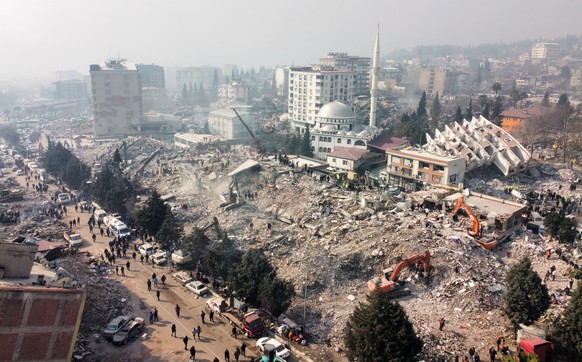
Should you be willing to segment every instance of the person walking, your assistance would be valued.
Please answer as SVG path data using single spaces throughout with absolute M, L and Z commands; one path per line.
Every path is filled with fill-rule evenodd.
M 161 277 L 161 281 L 163 286 L 165 286 L 166 276 L 163 274 Z
M 202 310 L 200 315 L 201 317 L 202 324 L 205 324 L 205 317 L 206 315 L 204 311 Z
M 200 338 L 201 332 L 201 327 L 199 324 L 196 328 L 196 333 L 199 340 L 201 340 L 201 336 Z
M 151 282 L 149 278 L 147 281 L 148 291 L 151 291 L 152 290 L 151 286 Z
M 159 320 L 158 316 L 158 312 L 157 308 L 154 308 L 154 321 L 158 322 Z
M 132 257 L 135 262 L 137 255 L 135 251 L 132 253 Z
M 156 292 L 156 296 L 158 301 L 160 301 L 160 293 L 161 295 L 159 288 Z
M 153 324 L 154 322 L 154 316 L 153 311 L 150 311 L 149 320 L 150 320 L 150 324 Z
M 195 326 L 192 330 L 192 333 L 193 339 L 196 339 L 197 329 Z
M 154 285 L 157 289 L 158 287 L 158 279 L 156 278 L 153 279 Z
M 140 257 L 141 263 L 143 266 L 144 262 L 144 256 L 142 255 Z
M 241 352 L 239 348 L 240 347 L 237 347 L 234 353 L 234 357 L 236 362 L 238 362 L 241 354 Z
M 177 337 L 176 332 L 176 325 L 174 324 L 172 324 L 171 329 L 172 335 L 173 337 Z
M 119 275 L 119 266 L 116 266 L 115 269 L 116 275 Z
M 122 276 L 125 276 L 125 272 L 124 274 L 125 269 L 123 265 L 122 264 L 121 269 Z
M 187 346 L 188 346 L 189 339 L 187 335 L 183 338 L 184 346 L 186 347 L 183 349 L 188 350 Z
M 177 304 L 175 308 L 176 314 L 179 319 L 180 316 L 180 306 Z
M 233 326 L 231 330 L 231 336 L 235 338 L 237 338 L 237 330 L 236 326 Z
M 210 322 L 214 323 L 214 312 L 212 309 L 209 314 L 209 318 Z
M 246 343 L 243 342 L 240 349 L 241 349 L 241 352 L 243 356 L 246 356 L 246 350 L 247 346 Z
M 126 267 L 129 272 L 130 270 L 130 264 L 131 266 L 130 261 L 127 261 L 126 263 Z
M 230 354 L 228 349 L 225 349 L 224 353 L 224 357 L 226 362 L 230 362 Z
M 194 345 L 192 345 L 190 349 L 191 360 L 194 361 L 195 359 L 196 354 L 196 350 Z
M 497 354 L 497 350 L 492 346 L 489 351 L 490 362 L 495 362 L 496 354 Z

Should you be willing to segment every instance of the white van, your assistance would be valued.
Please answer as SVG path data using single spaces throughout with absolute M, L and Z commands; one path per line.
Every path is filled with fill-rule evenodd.
M 59 203 L 63 205 L 69 204 L 72 201 L 69 193 L 60 193 L 57 198 Z
M 114 219 L 109 224 L 109 228 L 111 232 L 114 236 L 124 237 L 128 237 L 131 235 L 130 231 L 126 225 L 122 222 L 118 220 Z
M 103 222 L 105 217 L 107 214 L 108 213 L 104 210 L 100 209 L 96 210 L 95 209 L 94 216 L 95 220 Z

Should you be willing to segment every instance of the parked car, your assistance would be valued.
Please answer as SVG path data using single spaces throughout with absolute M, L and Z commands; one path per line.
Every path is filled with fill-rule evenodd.
M 185 272 L 177 272 L 172 275 L 174 279 L 175 279 L 183 285 L 185 285 L 189 283 L 195 279 L 191 277 L 189 273 Z
M 116 318 L 115 318 L 111 321 L 109 323 L 102 333 L 105 338 L 110 339 L 129 323 L 132 318 L 130 317 L 132 316 L 120 316 Z
M 146 255 L 150 255 L 150 256 L 154 253 L 154 249 L 152 245 L 148 243 L 143 243 L 145 244 L 140 245 L 138 249 L 141 254 L 145 257 Z
M 126 326 L 121 329 L 114 335 L 112 339 L 114 344 L 126 344 L 131 341 L 142 332 L 145 326 L 144 319 L 137 317 L 129 322 Z
M 193 292 L 199 296 L 209 295 L 210 293 L 209 289 L 201 282 L 199 281 L 193 281 L 186 284 L 186 288 Z
M 269 352 L 275 350 L 275 355 L 282 358 L 286 358 L 290 356 L 290 351 L 282 343 L 277 340 L 273 338 L 267 337 L 262 337 L 257 340 L 256 344 L 260 351 L 265 352 Z
M 165 256 L 167 254 L 163 251 L 159 251 L 157 252 L 151 256 L 152 259 L 155 264 L 160 265 L 164 264 L 168 261 L 167 260 Z

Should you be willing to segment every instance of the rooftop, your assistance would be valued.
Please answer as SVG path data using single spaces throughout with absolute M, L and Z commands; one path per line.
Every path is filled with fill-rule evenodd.
M 368 151 L 364 149 L 349 148 L 341 147 L 336 147 L 334 151 L 329 154 L 328 156 L 345 159 L 355 161 L 361 159 Z
M 317 116 L 320 118 L 331 118 L 336 119 L 340 118 L 349 119 L 355 118 L 352 108 L 345 104 L 338 101 L 334 101 L 323 105 L 319 111 Z
M 541 106 L 534 106 L 526 108 L 520 108 L 510 109 L 505 111 L 500 114 L 505 117 L 518 118 L 526 119 L 534 117 L 541 116 L 553 113 L 553 109 L 549 107 Z
M 393 149 L 406 145 L 408 142 L 408 140 L 400 138 L 390 136 L 385 134 L 381 134 L 376 138 L 368 143 L 368 147 L 369 146 L 386 151 L 386 150 Z

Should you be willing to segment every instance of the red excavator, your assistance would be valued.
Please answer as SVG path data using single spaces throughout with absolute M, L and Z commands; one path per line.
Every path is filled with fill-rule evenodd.
M 399 263 L 393 270 L 389 269 L 383 270 L 383 275 L 372 279 L 368 281 L 368 288 L 373 292 L 378 286 L 383 293 L 390 293 L 390 297 L 398 297 L 408 295 L 412 292 L 408 289 L 404 288 L 400 288 L 398 281 L 401 270 L 417 263 L 420 263 L 425 274 L 428 275 L 431 269 L 430 260 L 430 252 L 425 250 L 424 254 L 417 254 Z
M 463 209 L 473 223 L 473 229 L 467 233 L 472 237 L 475 242 L 489 250 L 494 249 L 498 244 L 498 240 L 494 237 L 483 237 L 481 233 L 481 227 L 479 221 L 476 216 L 473 210 L 469 205 L 464 202 L 464 197 L 462 196 L 457 199 L 453 211 L 451 215 L 456 215 L 459 210 Z

